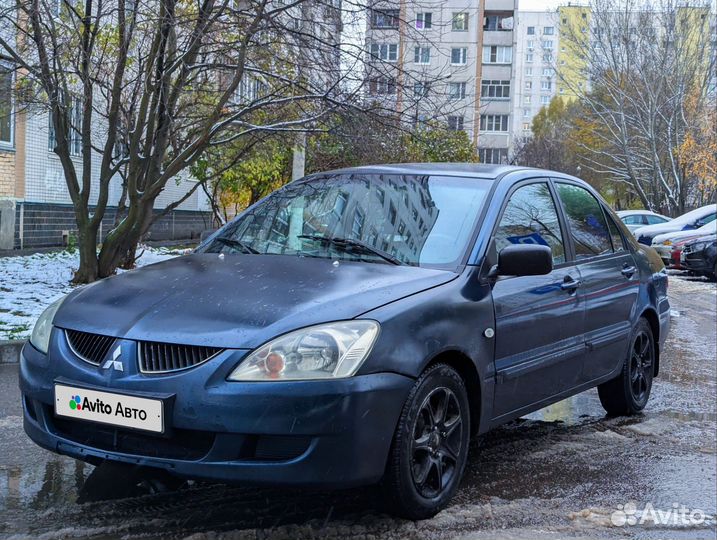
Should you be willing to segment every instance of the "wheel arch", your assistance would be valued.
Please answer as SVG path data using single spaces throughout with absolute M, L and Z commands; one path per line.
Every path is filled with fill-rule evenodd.
M 480 422 L 480 416 L 482 408 L 482 393 L 480 376 L 473 360 L 463 352 L 456 349 L 443 351 L 434 356 L 424 367 L 422 372 L 434 365 L 440 363 L 448 365 L 458 372 L 465 384 L 468 396 L 470 411 L 470 432 L 472 437 L 478 433 Z
M 660 358 L 660 329 L 659 318 L 655 310 L 651 308 L 647 308 L 641 312 L 640 318 L 645 318 L 650 326 L 654 338 L 655 356 L 655 366 L 653 376 L 657 376 L 659 372 Z

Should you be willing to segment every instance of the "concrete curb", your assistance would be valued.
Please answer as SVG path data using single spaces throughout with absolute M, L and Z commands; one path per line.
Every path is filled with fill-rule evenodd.
M 13 340 L 11 341 L 0 341 L 0 364 L 19 363 L 20 352 L 26 340 Z

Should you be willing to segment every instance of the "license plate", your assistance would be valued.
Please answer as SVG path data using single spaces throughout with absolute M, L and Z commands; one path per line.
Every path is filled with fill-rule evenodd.
M 159 400 L 87 389 L 55 384 L 55 413 L 60 416 L 118 426 L 160 433 L 164 432 L 163 413 L 163 401 Z

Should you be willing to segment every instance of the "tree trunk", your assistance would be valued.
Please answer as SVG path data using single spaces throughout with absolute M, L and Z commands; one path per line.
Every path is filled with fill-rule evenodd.
M 145 234 L 151 223 L 153 200 L 148 201 L 142 201 L 130 206 L 127 216 L 120 224 L 108 234 L 102 246 L 98 260 L 98 277 L 103 278 L 113 275 L 121 264 L 127 261 L 129 252 L 134 253 L 141 237 Z
M 73 283 L 89 283 L 95 281 L 98 276 L 97 241 L 97 230 L 93 228 L 91 224 L 86 224 L 82 225 L 78 225 L 78 247 L 80 259 L 78 268 L 73 277 Z

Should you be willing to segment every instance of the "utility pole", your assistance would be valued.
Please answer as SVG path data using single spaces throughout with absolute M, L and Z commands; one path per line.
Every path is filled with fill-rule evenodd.
M 302 178 L 305 174 L 306 131 L 301 131 L 296 134 L 292 158 L 292 181 Z M 306 0 L 300 5 L 301 17 L 299 27 L 300 36 L 299 41 L 305 36 L 306 24 L 310 14 L 311 7 L 310 0 Z M 297 77 L 301 85 L 305 76 L 304 69 L 306 61 L 305 51 L 306 45 L 299 43 L 298 53 L 298 62 Z

